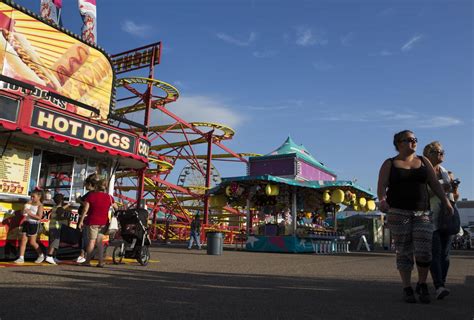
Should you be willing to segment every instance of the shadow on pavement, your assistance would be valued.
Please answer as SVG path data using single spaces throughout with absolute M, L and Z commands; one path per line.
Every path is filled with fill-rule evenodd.
M 410 305 L 402 302 L 400 284 L 391 282 L 353 281 L 328 279 L 285 276 L 249 275 L 226 273 L 205 273 L 201 272 L 179 273 L 127 268 L 109 265 L 106 270 L 83 267 L 60 269 L 55 273 L 33 270 L 14 270 L 17 275 L 29 279 L 29 283 L 19 284 L 28 288 L 3 287 L 0 293 L 2 304 L 0 315 L 1 320 L 31 318 L 34 311 L 35 319 L 82 319 L 86 318 L 101 319 L 289 319 L 470 319 L 474 316 L 472 300 L 474 289 L 474 279 L 471 275 L 464 285 L 451 285 L 452 295 L 441 301 L 434 301 L 429 305 L 416 304 Z M 41 279 L 48 276 L 52 283 L 35 283 L 33 279 Z M 6 301 L 12 302 L 6 307 Z

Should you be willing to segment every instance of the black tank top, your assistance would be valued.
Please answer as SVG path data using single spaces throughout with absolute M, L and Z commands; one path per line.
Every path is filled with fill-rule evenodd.
M 400 209 L 418 211 L 424 211 L 429 210 L 429 197 L 427 185 L 428 177 L 427 168 L 422 158 L 419 157 L 422 163 L 421 167 L 414 169 L 404 169 L 395 167 L 393 163 L 393 158 L 390 159 L 391 163 L 391 167 L 387 195 L 387 202 L 391 207 Z

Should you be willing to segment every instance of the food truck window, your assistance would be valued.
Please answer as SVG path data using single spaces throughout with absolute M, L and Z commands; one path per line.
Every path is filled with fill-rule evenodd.
M 77 198 L 85 193 L 84 186 L 84 182 L 87 176 L 87 159 L 81 158 L 76 158 L 74 162 L 73 175 L 73 179 L 72 190 L 71 194 L 72 198 L 71 200 L 76 200 Z
M 111 166 L 104 162 L 101 162 L 97 161 L 90 159 L 89 158 L 87 169 L 87 175 L 94 174 L 92 173 L 97 173 L 101 178 L 106 179 L 108 178 L 108 174 L 109 174 L 108 168 Z
M 40 170 L 42 155 L 42 151 L 38 149 L 34 149 L 33 154 L 33 159 L 31 169 L 30 181 L 29 188 L 29 192 L 33 191 L 38 185 L 38 181 Z
M 74 159 L 73 157 L 47 151 L 43 151 L 43 154 L 41 162 L 40 176 L 40 180 L 38 184 L 41 188 L 47 192 L 50 191 L 52 197 L 57 193 L 62 193 L 67 201 L 71 198 L 70 191 L 71 193 L 72 173 Z
M 19 106 L 19 100 L 18 100 L 4 96 L 0 96 L 0 118 L 3 119 L 10 121 L 15 122 L 17 121 Z
M 108 179 L 109 172 L 108 169 L 110 165 L 104 162 L 100 162 L 90 159 L 79 158 L 75 158 L 74 162 L 73 171 L 73 180 L 71 194 L 71 201 L 73 201 L 78 197 L 86 193 L 84 186 L 85 179 L 90 175 L 95 173 L 99 175 L 102 179 Z

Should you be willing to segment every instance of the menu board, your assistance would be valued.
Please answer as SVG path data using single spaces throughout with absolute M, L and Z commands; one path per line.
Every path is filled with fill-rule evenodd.
M 28 190 L 30 179 L 31 164 L 33 157 L 33 148 L 22 145 L 9 143 L 0 159 L 0 194 L 4 194 L 26 196 L 28 195 Z M 4 142 L 0 145 L 3 147 L 6 143 Z M 3 150 L 1 147 L 0 152 Z

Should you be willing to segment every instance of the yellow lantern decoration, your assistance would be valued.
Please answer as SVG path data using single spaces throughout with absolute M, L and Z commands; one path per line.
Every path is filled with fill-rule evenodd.
M 333 190 L 331 194 L 331 200 L 334 204 L 338 204 L 344 201 L 344 192 L 342 190 L 338 189 L 334 190 Z
M 272 195 L 274 196 L 278 196 L 279 194 L 279 186 L 277 185 L 273 185 L 272 188 Z
M 323 197 L 323 202 L 326 203 L 326 204 L 331 202 L 331 197 L 329 193 L 329 191 L 325 191 L 323 194 L 322 199 Z
M 232 195 L 231 188 L 230 186 L 227 186 L 225 190 L 225 192 L 227 196 L 231 196 Z
M 265 188 L 265 191 L 266 195 L 271 196 L 275 196 L 279 195 L 279 187 L 280 186 L 276 185 L 267 184 Z
M 366 199 L 363 197 L 359 198 L 359 202 L 358 200 L 360 206 L 363 207 L 365 207 L 367 203 Z
M 367 206 L 368 210 L 373 211 L 376 209 L 376 205 L 374 200 L 368 200 L 367 202 Z

